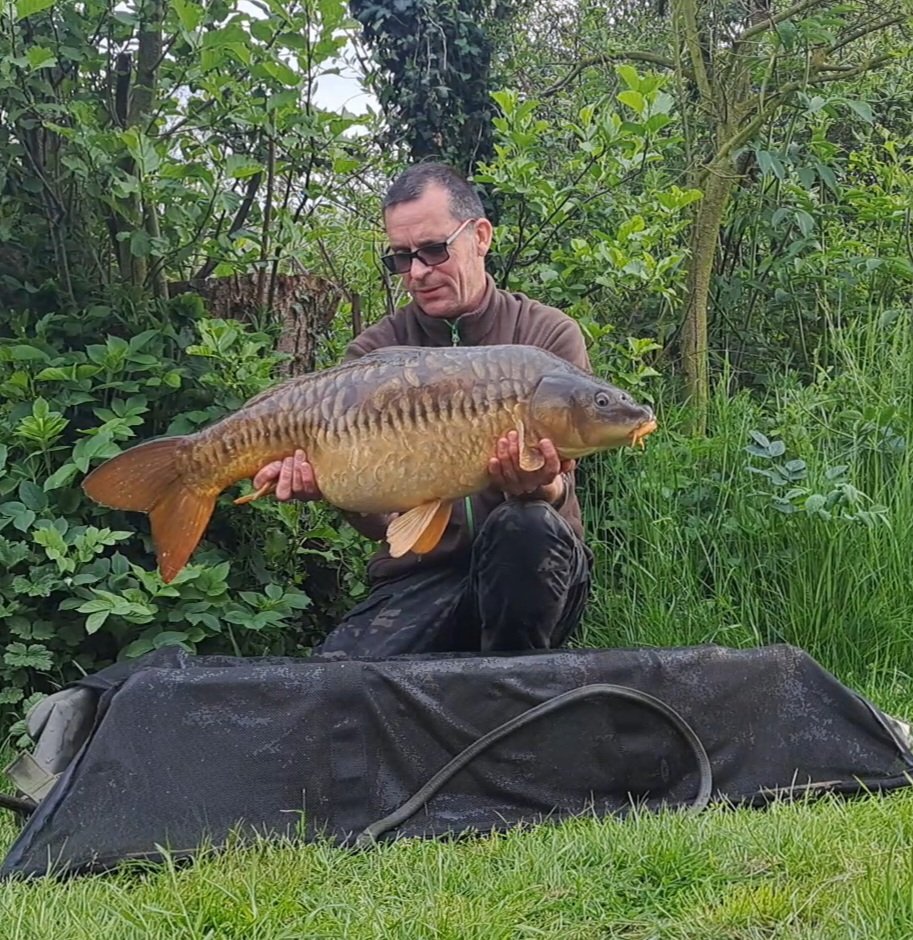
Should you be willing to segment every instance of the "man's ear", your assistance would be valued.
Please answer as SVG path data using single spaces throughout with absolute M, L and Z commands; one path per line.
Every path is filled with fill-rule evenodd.
M 476 222 L 474 229 L 474 234 L 475 244 L 479 254 L 484 255 L 487 253 L 491 245 L 493 237 L 493 227 L 489 219 L 483 217 Z

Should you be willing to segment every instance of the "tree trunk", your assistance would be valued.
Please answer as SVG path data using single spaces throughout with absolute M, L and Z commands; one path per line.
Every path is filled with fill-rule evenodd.
M 692 410 L 694 426 L 691 431 L 700 435 L 705 432 L 709 393 L 708 303 L 715 258 L 723 220 L 736 174 L 735 168 L 729 159 L 715 160 L 709 168 L 703 187 L 703 197 L 697 205 L 695 221 L 691 231 L 686 301 L 682 332 L 682 348 L 683 370 L 687 394 Z
M 270 320 L 278 323 L 281 331 L 276 350 L 290 355 L 291 359 L 282 365 L 282 372 L 286 377 L 314 370 L 320 334 L 331 325 L 343 293 L 334 285 L 318 276 L 306 274 L 276 275 L 269 291 L 274 300 L 267 313 Z M 209 314 L 215 318 L 235 319 L 245 323 L 254 323 L 265 307 L 260 301 L 261 274 L 255 273 L 178 282 L 170 284 L 171 296 L 188 292 L 197 294 L 205 301 Z
M 155 111 L 158 69 L 164 53 L 163 26 L 165 11 L 164 0 L 146 0 L 139 6 L 140 24 L 138 33 L 135 71 L 130 53 L 120 53 L 116 66 L 117 110 L 114 118 L 123 127 L 135 127 L 140 133 L 153 135 L 152 119 Z M 133 255 L 130 237 L 122 236 L 144 231 L 151 241 L 157 239 L 159 234 L 157 208 L 141 195 L 142 185 L 141 180 L 137 191 L 114 201 L 117 208 L 109 222 L 122 279 L 140 294 L 150 289 L 154 297 L 167 297 L 167 287 L 161 263 L 154 260 L 150 276 L 149 257 Z M 127 175 L 140 175 L 135 162 L 128 154 L 118 164 Z

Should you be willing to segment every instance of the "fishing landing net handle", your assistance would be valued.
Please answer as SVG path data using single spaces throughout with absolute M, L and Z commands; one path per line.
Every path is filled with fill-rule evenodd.
M 356 839 L 355 847 L 362 848 L 375 844 L 379 836 L 400 825 L 417 812 L 445 783 L 483 751 L 515 730 L 543 716 L 579 700 L 600 696 L 621 698 L 643 705 L 665 717 L 684 737 L 695 755 L 700 777 L 698 792 L 689 806 L 690 813 L 703 810 L 709 802 L 712 789 L 712 766 L 701 740 L 681 715 L 664 702 L 640 690 L 618 685 L 597 683 L 580 687 L 553 697 L 503 723 L 480 737 L 451 760 L 412 796 L 395 811 L 366 827 Z

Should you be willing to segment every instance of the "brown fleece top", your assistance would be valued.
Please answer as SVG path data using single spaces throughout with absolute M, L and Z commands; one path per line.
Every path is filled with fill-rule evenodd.
M 488 274 L 486 292 L 479 307 L 453 320 L 430 317 L 413 301 L 368 327 L 351 342 L 343 359 L 355 359 L 375 349 L 394 345 L 423 346 L 520 344 L 537 346 L 550 351 L 589 372 L 591 368 L 581 330 L 573 319 L 556 308 L 539 303 L 523 294 L 499 290 Z M 411 553 L 398 559 L 391 558 L 384 541 L 369 564 L 368 573 L 372 583 L 398 577 L 414 569 L 446 563 L 467 564 L 473 537 L 492 510 L 504 500 L 504 493 L 493 487 L 454 504 L 450 521 L 437 547 L 429 554 L 420 558 Z M 566 497 L 558 511 L 580 537 L 584 534 L 573 472 L 565 475 Z

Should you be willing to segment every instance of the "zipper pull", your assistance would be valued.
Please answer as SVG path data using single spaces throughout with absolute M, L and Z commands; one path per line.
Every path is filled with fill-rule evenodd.
M 460 346 L 460 337 L 456 319 L 450 323 L 451 332 L 452 346 Z

